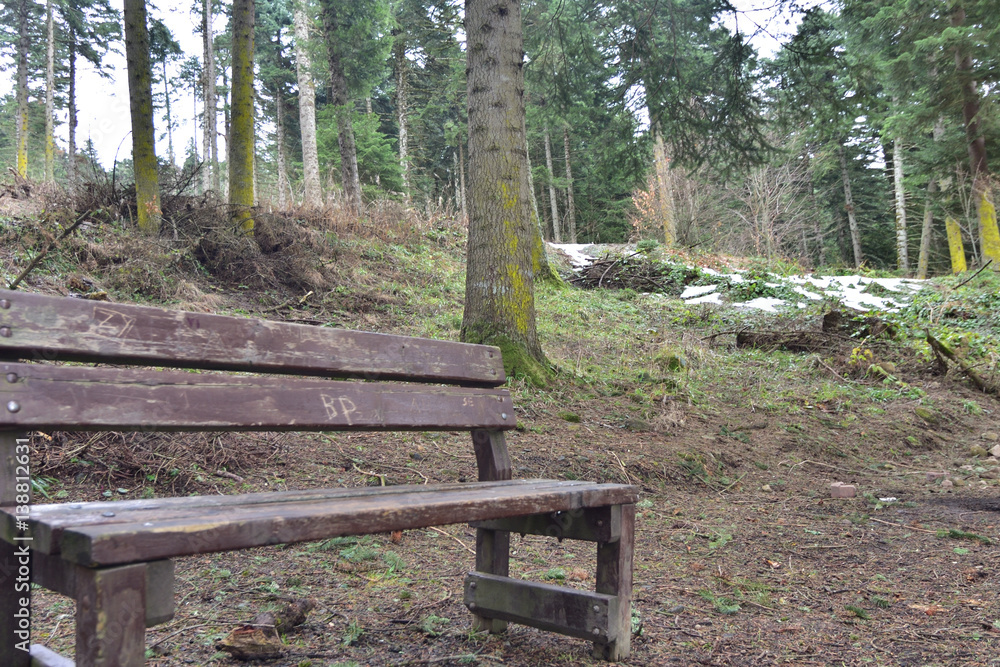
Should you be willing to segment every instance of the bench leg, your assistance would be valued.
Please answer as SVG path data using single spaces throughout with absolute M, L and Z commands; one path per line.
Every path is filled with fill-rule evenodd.
M 11 667 L 26 667 L 31 663 L 28 648 L 30 621 L 30 586 L 25 587 L 20 585 L 19 578 L 28 581 L 20 570 L 21 564 L 17 547 L 0 539 L 0 656 L 3 656 L 3 665 Z
M 596 592 L 615 596 L 618 602 L 617 609 L 617 622 L 609 622 L 610 628 L 618 627 L 618 637 L 608 637 L 608 642 L 594 642 L 594 658 L 616 661 L 626 659 L 630 653 L 633 549 L 635 518 L 635 506 L 630 504 L 621 506 L 621 534 L 619 540 L 612 542 L 599 542 L 597 552 Z
M 77 667 L 138 667 L 144 664 L 147 566 L 143 563 L 124 566 L 88 570 L 77 577 L 76 661 Z
M 477 529 L 476 544 L 476 570 L 483 573 L 506 577 L 509 575 L 509 553 L 510 533 L 505 531 L 499 531 L 484 529 Z M 485 630 L 495 634 L 504 632 L 509 624 L 504 620 L 487 618 L 474 613 L 474 609 L 473 631 L 480 631 Z

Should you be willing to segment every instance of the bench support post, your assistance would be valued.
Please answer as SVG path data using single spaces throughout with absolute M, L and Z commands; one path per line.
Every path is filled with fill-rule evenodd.
M 612 542 L 598 542 L 597 554 L 596 592 L 614 596 L 618 599 L 617 611 L 618 617 L 610 626 L 618 628 L 618 636 L 594 642 L 594 658 L 616 661 L 626 659 L 630 653 L 633 547 L 635 520 L 635 504 L 621 505 L 620 538 Z
M 19 542 L 16 546 L 0 538 L 0 655 L 4 656 L 4 664 L 13 667 L 26 667 L 31 663 L 28 651 L 26 638 L 17 634 L 19 622 L 17 614 L 30 613 L 31 588 L 22 584 L 30 579 L 30 556 L 28 562 L 28 580 L 21 570 L 23 558 L 19 555 L 30 542 Z M 0 506 L 17 506 L 17 469 L 18 442 L 27 443 L 26 434 L 13 431 L 0 431 Z M 27 607 L 21 604 L 27 600 Z M 30 482 L 27 489 L 30 495 Z
M 472 436 L 479 474 L 479 481 L 498 481 L 512 479 L 511 464 L 504 433 L 500 431 L 474 430 Z M 478 528 L 476 538 L 476 570 L 482 573 L 505 577 L 509 576 L 509 554 L 510 534 L 506 531 Z M 476 631 L 486 630 L 494 634 L 504 632 L 507 628 L 507 621 L 481 616 L 472 609 L 474 615 L 473 628 Z
M 146 615 L 146 563 L 80 571 L 77 576 L 76 659 L 78 667 L 138 667 L 144 664 Z

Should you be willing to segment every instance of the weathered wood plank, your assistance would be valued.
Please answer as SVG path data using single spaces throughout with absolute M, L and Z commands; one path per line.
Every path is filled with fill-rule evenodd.
M 75 662 L 39 644 L 31 644 L 30 649 L 31 667 L 75 667 Z
M 606 637 L 595 638 L 594 656 L 599 659 L 617 661 L 626 659 L 630 653 L 631 629 L 632 576 L 635 521 L 635 504 L 628 504 L 621 507 L 621 529 L 620 540 L 599 543 L 597 557 L 596 589 L 598 593 L 615 596 L 619 604 L 616 610 L 617 618 L 612 620 L 612 626 L 618 629 L 618 633 L 611 633 Z
M 553 537 L 560 540 L 569 539 L 597 542 L 607 542 L 619 540 L 621 528 L 621 506 L 611 506 L 598 508 L 580 509 L 570 511 L 474 522 L 473 527 L 506 531 L 513 533 L 539 535 Z
M 145 643 L 146 577 L 146 564 L 135 564 L 118 567 L 99 569 L 81 569 L 77 583 L 76 642 L 76 659 L 79 667 L 139 667 L 144 664 Z
M 494 347 L 261 320 L 58 297 L 0 290 L 0 301 L 7 301 L 8 307 L 0 309 L 0 324 L 11 335 L 0 337 L 0 357 L 42 360 L 64 360 L 298 374 L 376 379 L 395 379 L 498 387 L 505 380 L 500 350 Z
M 508 391 L 495 389 L 333 381 L 320 379 L 267 376 L 235 376 L 209 373 L 8 363 L 0 363 L 0 426 L 33 429 L 110 430 L 460 430 L 486 427 L 498 429 L 511 428 L 517 423 Z
M 519 580 L 479 573 L 470 573 L 465 580 L 465 605 L 474 613 L 585 639 L 597 640 L 619 635 L 618 599 L 612 596 L 559 586 Z
M 406 484 L 386 487 L 328 488 L 281 492 L 263 492 L 225 496 L 211 495 L 150 499 L 33 505 L 30 509 L 29 526 L 34 551 L 52 554 L 58 553 L 62 531 L 67 527 L 119 523 L 140 523 L 154 519 L 164 520 L 188 517 L 225 516 L 231 508 L 270 505 L 281 503 L 311 502 L 374 495 L 386 498 L 395 494 L 413 493 L 415 488 Z M 0 509 L 0 527 L 9 542 L 16 528 L 13 511 Z M 492 486 L 537 485 L 540 480 L 515 480 L 492 483 L 477 484 L 483 490 Z M 453 489 L 468 489 L 467 483 L 424 485 L 421 490 L 436 489 L 443 492 Z M 572 488 L 569 482 L 555 482 L 564 490 Z M 585 481 L 574 484 L 591 484 Z
M 496 480 L 510 480 L 512 476 L 511 461 L 503 432 L 484 430 L 473 430 L 472 437 L 480 483 Z M 509 532 L 486 528 L 481 528 L 476 530 L 476 570 L 480 572 L 505 577 L 509 575 L 510 539 Z M 474 613 L 473 628 L 477 631 L 483 630 L 496 634 L 503 632 L 507 629 L 507 621 Z
M 35 551 L 32 554 L 33 564 L 32 581 L 43 587 L 76 600 L 82 589 L 80 581 L 89 581 L 90 574 L 87 569 L 58 557 Z M 147 563 L 146 574 L 146 587 L 147 591 L 145 619 L 146 627 L 152 627 L 172 620 L 175 610 L 173 593 L 174 579 L 174 562 L 169 560 L 161 560 Z
M 369 494 L 330 501 L 283 503 L 244 507 L 236 506 L 221 515 L 193 516 L 176 519 L 73 527 L 63 531 L 61 546 L 63 558 L 90 567 L 260 546 L 426 527 L 469 521 L 622 503 L 635 496 L 635 487 L 620 485 L 583 484 L 566 487 L 557 482 L 536 485 L 510 484 L 483 489 L 474 483 L 460 489 L 441 490 L 412 487 L 411 493 Z

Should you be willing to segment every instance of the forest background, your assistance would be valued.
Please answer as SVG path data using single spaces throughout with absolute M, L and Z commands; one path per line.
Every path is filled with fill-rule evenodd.
M 546 239 L 603 243 L 652 238 L 706 251 L 795 259 L 807 266 L 861 266 L 897 269 L 922 276 L 997 258 L 988 155 L 996 151 L 998 62 L 994 2 L 838 1 L 805 8 L 793 2 L 739 4 L 715 0 L 617 2 L 547 0 L 523 3 L 527 128 L 535 209 Z M 363 2 L 262 0 L 255 3 L 253 201 L 278 210 L 309 201 L 333 204 L 351 199 L 354 177 L 366 202 L 390 197 L 425 210 L 466 210 L 467 130 L 463 5 L 443 0 L 367 0 Z M 126 75 L 106 67 L 123 48 L 120 12 L 104 0 L 4 1 L 1 64 L 14 83 L 0 102 L 0 162 L 37 181 L 88 179 L 111 170 L 108 157 L 74 126 L 89 92 L 76 90 L 77 70 L 85 64 L 112 80 Z M 232 6 L 204 1 L 183 10 L 149 7 L 150 56 L 157 148 L 162 170 L 179 174 L 202 167 L 188 187 L 228 192 L 227 146 L 231 123 Z M 123 142 L 112 159 L 117 180 L 132 180 L 126 127 L 113 128 Z M 786 30 L 783 21 L 796 28 L 772 55 L 761 57 L 753 46 Z M 344 176 L 344 139 L 349 130 L 355 136 L 356 177 Z M 27 118 L 25 157 L 18 158 L 21 115 Z M 339 60 L 343 81 L 330 78 Z

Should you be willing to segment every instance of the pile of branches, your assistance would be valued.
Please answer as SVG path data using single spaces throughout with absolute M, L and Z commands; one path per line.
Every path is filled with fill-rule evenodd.
M 642 292 L 654 292 L 675 295 L 679 295 L 685 286 L 700 278 L 699 270 L 679 265 L 672 265 L 655 262 L 640 254 L 633 254 L 621 257 L 600 259 L 568 279 L 569 283 L 585 288 L 604 288 L 631 289 Z

